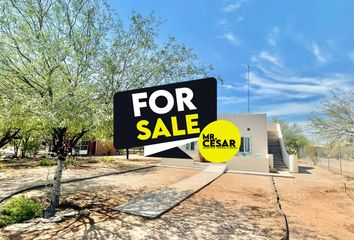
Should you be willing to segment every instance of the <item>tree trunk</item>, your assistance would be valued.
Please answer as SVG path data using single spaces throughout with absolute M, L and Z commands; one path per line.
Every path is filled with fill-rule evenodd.
M 21 157 L 24 158 L 26 157 L 26 150 L 27 149 L 23 148 L 21 150 Z
M 13 130 L 9 129 L 7 130 L 6 130 L 4 134 L 0 139 L 0 148 L 1 148 L 10 142 L 15 138 L 17 137 L 20 131 L 20 129 L 17 129 Z
M 60 197 L 61 181 L 64 164 L 67 154 L 67 152 L 64 141 L 66 132 L 66 128 L 61 128 L 57 129 L 53 129 L 53 139 L 56 139 L 53 142 L 55 149 L 56 152 L 58 156 L 57 166 L 54 178 L 51 196 L 50 203 L 49 207 L 45 209 L 43 214 L 45 219 L 46 218 L 52 217 L 56 214 L 56 209 L 59 205 Z
M 65 142 L 65 136 L 67 132 L 67 128 L 59 128 L 57 129 L 53 129 L 53 142 L 55 151 L 58 155 L 57 167 L 56 169 L 51 196 L 50 205 L 45 209 L 43 214 L 45 218 L 53 217 L 55 215 L 56 209 L 59 206 L 60 200 L 61 181 L 64 165 L 68 152 L 70 152 L 72 148 L 80 139 L 87 131 L 87 129 L 83 129 L 82 132 L 75 136 L 69 142 Z
M 46 210 L 45 208 L 44 217 L 47 218 L 51 217 L 55 215 L 56 209 L 59 205 L 60 198 L 61 184 L 62 174 L 66 157 L 64 156 L 58 156 L 58 158 L 56 170 L 54 178 L 53 186 L 51 196 L 50 205 Z
M 14 143 L 14 158 L 18 158 L 18 155 L 19 147 L 17 143 Z

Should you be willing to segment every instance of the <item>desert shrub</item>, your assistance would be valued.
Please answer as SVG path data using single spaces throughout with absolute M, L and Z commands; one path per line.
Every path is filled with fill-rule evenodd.
M 2 227 L 12 224 L 16 223 L 13 218 L 12 218 L 9 216 L 0 214 L 0 227 Z
M 65 162 L 66 165 L 75 165 L 77 161 L 73 158 L 67 158 Z
M 42 215 L 43 205 L 39 202 L 33 200 L 22 196 L 23 197 L 18 197 L 14 198 L 4 205 L 0 210 L 0 227 L 2 227 L 10 224 L 22 222 L 26 220 L 41 216 Z
M 41 166 L 52 166 L 56 165 L 56 162 L 54 160 L 46 158 L 45 158 L 41 160 L 40 163 Z
M 317 165 L 319 161 L 318 153 L 316 147 L 312 145 L 308 144 L 309 145 L 305 145 L 304 152 L 306 157 L 310 160 L 311 160 L 314 165 Z
M 104 157 L 103 156 L 102 161 L 107 163 L 111 163 L 115 162 L 115 158 L 113 157 L 112 157 L 106 156 L 108 157 Z

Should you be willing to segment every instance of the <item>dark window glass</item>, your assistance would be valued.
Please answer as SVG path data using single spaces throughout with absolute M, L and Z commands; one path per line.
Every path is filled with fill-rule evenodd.
M 239 152 L 244 152 L 244 139 L 245 138 L 241 137 L 241 142 Z

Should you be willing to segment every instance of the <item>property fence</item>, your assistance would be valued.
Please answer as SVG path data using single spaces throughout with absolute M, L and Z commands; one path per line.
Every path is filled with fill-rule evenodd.
M 320 157 L 317 165 L 328 170 L 336 174 L 340 174 L 348 178 L 350 178 L 354 180 L 354 159 L 340 159 L 342 160 L 331 158 L 324 158 Z
M 335 174 L 340 174 L 344 176 L 347 180 L 344 184 L 344 189 L 346 194 L 354 201 L 354 159 L 344 159 L 338 160 L 340 159 L 326 158 L 319 158 L 318 166 L 319 166 L 330 171 Z

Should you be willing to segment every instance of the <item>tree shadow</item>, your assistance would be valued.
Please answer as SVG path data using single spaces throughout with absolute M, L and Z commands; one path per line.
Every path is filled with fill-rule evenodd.
M 298 167 L 299 169 L 298 173 L 305 174 L 312 174 L 309 170 L 315 169 L 312 167 L 304 166 L 300 166 Z
M 76 217 L 54 225 L 53 228 L 43 231 L 43 228 L 37 227 L 17 235 L 18 239 L 22 237 L 27 237 L 45 239 L 95 239 L 99 240 L 104 239 L 235 239 L 253 239 L 257 238 L 266 239 L 280 239 L 284 236 L 285 230 L 283 224 L 281 215 L 276 210 L 271 202 L 269 208 L 252 205 L 241 204 L 236 201 L 220 202 L 214 199 L 202 199 L 198 200 L 192 197 L 157 219 L 149 219 L 120 212 L 112 212 L 103 202 L 99 202 L 103 205 L 92 207 L 91 214 L 80 217 Z M 41 227 L 46 226 L 42 222 Z

